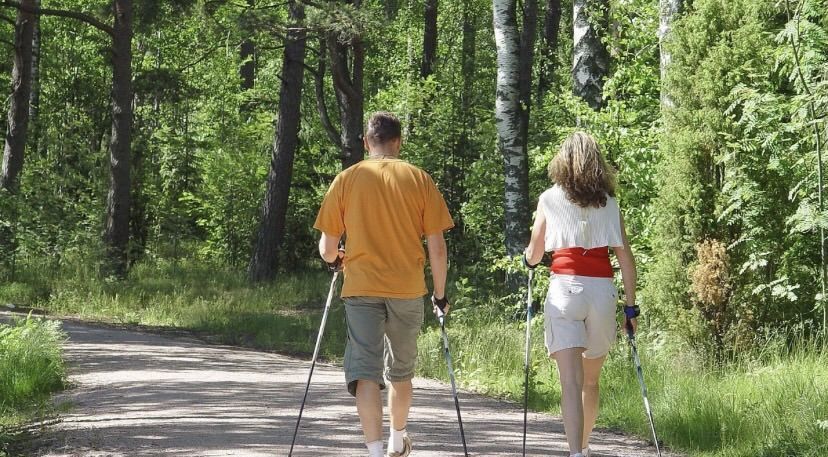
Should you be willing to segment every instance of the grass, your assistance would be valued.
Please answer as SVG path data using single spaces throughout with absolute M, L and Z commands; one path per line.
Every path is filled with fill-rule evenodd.
M 828 455 L 828 353 L 820 346 L 802 343 L 791 349 L 782 343 L 766 349 L 763 355 L 748 354 L 722 368 L 712 369 L 704 361 L 645 338 L 638 343 L 660 440 L 671 448 L 697 457 L 815 457 Z M 522 401 L 523 389 L 523 349 L 524 327 L 519 323 L 475 317 L 467 320 L 460 317 L 451 325 L 450 338 L 461 384 L 492 395 Z M 598 425 L 624 431 L 648 439 L 650 432 L 627 344 L 619 342 L 609 356 L 602 375 L 602 403 Z M 559 413 L 560 392 L 555 365 L 545 355 L 541 317 L 533 322 L 533 382 L 530 388 L 530 404 L 533 409 Z M 429 328 L 420 339 L 421 375 L 446 379 L 445 368 L 440 358 L 438 330 Z
M 782 337 L 755 354 L 744 354 L 724 367 L 714 368 L 692 353 L 643 335 L 639 344 L 660 439 L 671 448 L 695 457 L 814 457 L 828 455 L 828 355 L 822 347 L 802 341 L 792 347 Z M 223 342 L 304 355 L 312 352 L 330 279 L 326 272 L 283 275 L 271 286 L 249 286 L 241 274 L 195 262 L 163 263 L 136 266 L 126 282 L 113 283 L 97 280 L 93 269 L 79 265 L 45 273 L 43 268 L 24 270 L 18 282 L 0 285 L 0 301 L 39 306 L 54 312 L 123 323 L 179 327 L 218 336 Z M 465 387 L 495 396 L 521 401 L 523 385 L 523 323 L 503 314 L 519 315 L 519 307 L 505 310 L 493 302 L 471 306 L 474 291 L 467 286 L 452 294 L 461 303 L 448 324 L 458 380 Z M 621 342 L 610 353 L 602 379 L 602 406 L 599 424 L 647 438 L 649 431 L 627 346 Z M 533 409 L 558 413 L 560 396 L 555 365 L 544 355 L 542 318 L 533 320 L 533 357 L 530 402 Z M 428 319 L 420 339 L 420 375 L 447 379 L 435 320 Z M 344 310 L 337 299 L 326 329 L 322 353 L 329 360 L 341 360 L 345 339 Z
M 13 430 L 18 426 L 36 418 L 44 408 L 51 393 L 63 389 L 65 380 L 65 370 L 61 350 L 61 344 L 65 337 L 58 322 L 27 318 L 8 324 L 0 324 L 0 455 L 4 455 L 9 444 L 13 439 Z

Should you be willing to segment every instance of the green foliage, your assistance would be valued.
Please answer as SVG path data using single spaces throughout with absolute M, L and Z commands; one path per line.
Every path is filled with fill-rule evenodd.
M 0 413 L 19 410 L 29 406 L 35 402 L 47 399 L 50 393 L 62 388 L 64 384 L 65 372 L 62 356 L 61 345 L 65 337 L 59 322 L 26 318 L 10 325 L 0 323 L 0 400 Z
M 825 29 L 810 20 L 820 14 L 804 12 L 800 19 L 787 18 L 784 4 L 747 0 L 731 2 L 695 1 L 692 10 L 676 23 L 670 47 L 674 59 L 665 86 L 675 101 L 675 108 L 666 111 L 659 169 L 659 195 L 655 202 L 655 232 L 651 242 L 656 261 L 647 273 L 646 295 L 664 318 L 664 327 L 694 344 L 697 348 L 718 351 L 725 348 L 736 351 L 758 343 L 754 338 L 743 338 L 768 322 L 783 326 L 815 319 L 815 299 L 818 290 L 819 242 L 815 229 L 822 218 L 816 211 L 817 183 L 813 171 L 817 166 L 811 118 L 803 113 L 806 92 L 799 76 L 800 67 L 811 78 L 817 76 L 816 68 L 825 68 L 825 57 L 815 57 L 824 50 Z M 696 247 L 709 239 L 727 245 L 732 291 L 724 308 L 730 322 L 718 337 L 704 330 L 712 319 L 722 318 L 695 312 L 702 304 L 691 296 L 691 272 L 697 262 Z M 792 44 L 798 47 L 797 55 L 810 57 L 797 66 Z M 815 2 L 799 2 L 804 11 L 815 11 Z

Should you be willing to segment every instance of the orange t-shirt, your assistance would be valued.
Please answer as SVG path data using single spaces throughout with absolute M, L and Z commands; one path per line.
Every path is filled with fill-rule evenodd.
M 341 297 L 364 296 L 399 298 L 416 298 L 427 294 L 424 275 L 425 255 L 422 240 L 423 236 L 440 233 L 454 226 L 445 201 L 430 176 L 419 168 L 399 159 L 367 159 L 343 171 L 335 178 L 322 203 L 314 227 L 330 236 L 337 237 L 347 233 L 346 254 L 344 260 L 344 283 Z

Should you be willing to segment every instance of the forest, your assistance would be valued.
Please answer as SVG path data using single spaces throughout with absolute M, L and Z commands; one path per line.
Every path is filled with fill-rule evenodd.
M 0 301 L 95 319 L 190 328 L 222 335 L 226 342 L 303 354 L 309 353 L 306 334 L 314 331 L 329 278 L 316 250 L 318 234 L 312 227 L 321 200 L 337 172 L 363 159 L 363 122 L 377 109 L 395 112 L 404 124 L 403 158 L 429 172 L 444 195 L 457 226 L 447 233 L 460 382 L 467 388 L 517 400 L 522 370 L 520 338 L 525 274 L 518 259 L 528 241 L 532 210 L 549 183 L 546 167 L 567 135 L 581 129 L 595 136 L 618 177 L 619 199 L 638 264 L 645 362 L 652 364 L 654 405 L 668 446 L 697 456 L 816 456 L 828 454 L 828 260 L 824 157 L 828 131 L 828 0 L 285 0 L 0 0 L 0 87 L 9 88 L 0 191 Z M 618 348 L 606 376 L 623 384 L 602 391 L 608 412 L 598 422 L 646 437 L 648 433 L 623 345 Z M 533 408 L 556 410 L 554 370 L 538 342 L 534 356 Z M 423 335 L 421 375 L 445 378 L 435 356 L 439 334 L 427 322 Z M 326 335 L 325 357 L 341 359 L 342 327 Z M 535 301 L 543 302 L 545 278 L 535 286 Z

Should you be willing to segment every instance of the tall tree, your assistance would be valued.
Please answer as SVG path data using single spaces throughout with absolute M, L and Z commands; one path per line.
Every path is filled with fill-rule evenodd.
M 557 60 L 557 52 L 562 12 L 561 0 L 546 0 L 542 36 L 542 41 L 539 70 L 538 91 L 538 96 L 539 104 L 543 99 L 545 94 L 550 88 L 553 81 Z
M 275 137 L 272 152 L 271 165 L 267 180 L 267 188 L 262 209 L 262 217 L 254 250 L 248 268 L 249 279 L 255 282 L 275 279 L 278 263 L 278 250 L 284 236 L 285 223 L 295 155 L 297 149 L 301 114 L 300 110 L 304 73 L 306 42 L 306 33 L 301 24 L 304 19 L 304 5 L 299 1 L 289 1 L 291 26 L 285 39 L 278 117 Z
M 106 217 L 103 238 L 106 250 L 106 258 L 101 273 L 108 276 L 124 277 L 128 268 L 127 257 L 127 246 L 129 241 L 130 189 L 130 164 L 132 124 L 133 120 L 132 101 L 132 64 L 133 4 L 132 0 L 113 0 L 114 25 L 110 26 L 90 15 L 77 11 L 41 8 L 11 0 L 0 1 L 0 6 L 12 7 L 29 13 L 76 19 L 106 33 L 111 39 L 111 63 L 113 71 L 111 100 L 112 116 L 112 130 L 109 149 L 110 163 L 110 180 L 106 206 Z
M 601 34 L 607 30 L 608 14 L 609 9 L 608 0 L 589 1 L 585 0 L 574 0 L 573 22 L 574 26 L 573 40 L 574 44 L 572 76 L 573 74 L 573 93 L 585 101 L 595 110 L 601 109 L 604 105 L 603 92 L 604 83 L 609 73 L 610 57 L 607 49 L 601 38 Z
M 125 276 L 127 268 L 127 248 L 129 240 L 129 221 L 131 198 L 131 188 L 130 163 L 133 115 L 132 101 L 133 97 L 132 82 L 132 70 L 133 4 L 132 0 L 114 0 L 114 24 L 112 36 L 112 60 L 113 72 L 112 95 L 112 132 L 110 140 L 110 184 L 106 207 L 106 223 L 103 237 L 107 252 L 107 264 L 101 272 L 106 275 Z
M 668 68 L 672 59 L 671 55 L 665 44 L 669 37 L 673 22 L 681 12 L 683 8 L 684 0 L 659 0 L 660 22 L 658 33 L 660 52 L 660 72 L 662 85 L 661 90 L 661 101 L 662 107 L 673 107 L 673 102 L 664 85 L 666 78 Z
M 523 7 L 523 30 L 518 29 L 516 0 L 493 0 L 493 15 L 497 55 L 497 73 L 495 115 L 499 150 L 503 156 L 505 181 L 504 198 L 504 235 L 506 254 L 512 256 L 519 254 L 527 241 L 529 224 L 528 159 L 527 149 L 528 125 L 531 103 L 532 69 L 536 28 L 537 0 L 525 0 Z
M 434 66 L 436 57 L 438 42 L 438 29 L 437 25 L 438 17 L 438 0 L 425 0 L 424 19 L 423 52 L 420 74 L 422 78 L 426 78 L 434 73 Z
M 364 99 L 364 77 L 365 47 L 362 36 L 355 34 L 348 36 L 345 40 L 336 30 L 327 33 L 327 50 L 330 56 L 331 71 L 335 93 L 340 113 L 340 141 L 342 169 L 347 168 L 361 161 L 364 155 L 363 135 Z M 361 7 L 361 0 L 346 0 L 345 3 L 350 4 L 357 8 Z
M 240 69 L 241 85 L 242 90 L 249 90 L 254 88 L 255 84 L 256 65 L 255 60 L 255 44 L 253 38 L 254 28 L 252 24 L 252 11 L 255 6 L 255 0 L 247 0 L 247 8 L 240 18 L 240 28 L 243 35 L 243 40 L 240 47 L 240 54 L 242 65 Z
M 40 102 L 40 92 L 41 88 L 40 81 L 41 43 L 41 28 L 39 15 L 34 16 L 35 23 L 32 48 L 32 80 L 30 102 L 29 110 L 30 138 L 31 151 L 37 153 L 40 143 L 40 126 L 39 122 Z M 41 0 L 34 0 L 34 7 L 39 8 L 41 4 Z
M 2 169 L 0 176 L 0 188 L 13 192 L 17 189 L 19 182 L 18 178 L 23 166 L 29 119 L 29 114 L 32 80 L 32 58 L 33 40 L 36 23 L 36 17 L 32 11 L 36 6 L 34 0 L 23 0 L 22 4 L 25 8 L 18 9 L 15 27 L 14 52 L 14 60 L 12 74 L 12 92 L 8 114 L 8 126 L 5 141 Z

